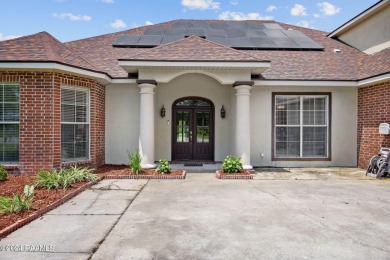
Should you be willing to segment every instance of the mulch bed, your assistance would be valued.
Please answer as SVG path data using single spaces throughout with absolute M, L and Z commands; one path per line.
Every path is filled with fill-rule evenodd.
M 253 179 L 253 175 L 248 171 L 246 171 L 238 173 L 226 173 L 222 171 L 224 170 L 217 170 L 216 173 L 216 177 L 219 179 Z
M 152 169 L 143 169 L 138 175 L 133 173 L 127 165 L 105 165 L 99 168 L 95 173 L 105 178 L 110 179 L 185 179 L 186 172 L 182 170 L 174 170 L 169 173 L 165 174 L 159 174 L 156 170 Z
M 27 218 L 34 216 L 38 213 L 40 214 L 44 211 L 54 203 L 60 200 L 68 195 L 68 196 L 77 191 L 87 184 L 89 182 L 79 182 L 81 183 L 76 183 L 66 190 L 61 189 L 57 190 L 48 190 L 45 188 L 35 188 L 34 193 L 34 197 L 32 209 L 30 210 L 17 213 L 6 214 L 0 213 L 0 238 L 4 237 L 4 236 L 8 234 L 3 234 L 3 230 L 8 227 Z M 23 194 L 23 190 L 25 185 L 30 185 L 35 183 L 35 177 L 27 176 L 9 176 L 7 180 L 0 181 L 0 196 L 12 197 L 14 193 L 15 194 Z M 29 221 L 23 224 L 31 222 Z

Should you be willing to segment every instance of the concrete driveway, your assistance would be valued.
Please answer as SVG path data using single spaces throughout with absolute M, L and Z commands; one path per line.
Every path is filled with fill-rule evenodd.
M 146 183 L 134 180 L 106 180 L 72 200 L 76 207 L 81 200 L 108 198 L 110 203 L 95 202 L 100 205 L 100 213 L 95 213 L 93 203 L 84 203 L 84 209 L 80 210 L 66 204 L 47 215 L 41 220 L 37 220 L 0 241 L 0 246 L 23 244 L 45 244 L 54 245 L 54 252 L 32 253 L 0 252 L 0 259 L 183 259 L 390 259 L 390 181 L 348 179 L 306 180 L 218 180 L 211 174 L 198 174 L 188 174 L 187 180 L 152 180 Z M 115 187 L 128 195 L 118 194 L 102 195 L 113 191 Z M 95 197 L 87 194 L 98 190 L 101 195 Z M 101 207 L 107 208 L 107 213 L 101 212 Z M 125 181 L 130 189 L 123 188 Z M 54 215 L 61 216 L 55 222 Z M 128 204 L 121 202 L 124 198 Z

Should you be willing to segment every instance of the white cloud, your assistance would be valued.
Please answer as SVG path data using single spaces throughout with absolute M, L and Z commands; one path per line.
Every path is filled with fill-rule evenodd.
M 316 18 L 319 18 L 320 16 L 320 15 L 316 13 L 312 15 Z
M 334 15 L 340 12 L 341 8 L 339 8 L 330 3 L 326 2 L 320 2 L 322 3 L 318 3 L 318 5 L 323 13 L 328 16 Z
M 311 26 L 309 21 L 303 20 L 304 21 L 300 21 L 295 24 L 298 26 L 304 27 L 306 28 L 315 29 L 315 27 Z
M 240 3 L 236 0 L 232 1 L 229 3 L 232 5 L 237 5 Z
M 7 36 L 4 35 L 0 33 L 0 41 L 3 41 L 12 39 L 16 38 L 21 37 L 20 35 L 18 36 L 11 35 Z
M 110 27 L 116 29 L 123 28 L 127 27 L 126 23 L 122 20 L 120 19 L 116 19 L 114 22 L 110 23 Z
M 257 13 L 250 13 L 246 14 L 239 12 L 234 12 L 226 11 L 222 13 L 221 13 L 218 18 L 221 20 L 271 20 L 274 18 L 271 16 L 262 16 L 261 14 Z
M 296 16 L 305 16 L 307 15 L 307 11 L 305 7 L 304 6 L 299 4 L 295 4 L 293 8 L 291 10 L 291 12 L 290 10 L 291 15 Z
M 273 5 L 269 5 L 271 6 L 268 6 L 266 10 L 267 12 L 271 12 L 277 9 L 277 7 Z
M 68 18 L 72 21 L 85 21 L 87 22 L 91 20 L 92 18 L 91 16 L 83 15 L 75 15 L 71 13 L 64 13 L 56 14 L 58 13 L 53 13 L 52 16 L 57 18 L 62 19 Z
M 207 10 L 208 9 L 219 9 L 220 7 L 220 3 L 213 0 L 182 0 L 181 3 L 184 7 L 191 9 Z
M 145 24 L 148 25 L 153 25 L 155 24 L 150 21 L 146 21 Z
M 101 0 L 101 2 L 105 3 L 110 4 L 114 3 L 114 0 Z

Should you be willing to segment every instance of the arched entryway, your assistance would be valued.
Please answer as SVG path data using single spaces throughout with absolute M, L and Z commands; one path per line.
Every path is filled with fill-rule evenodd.
M 172 106 L 172 160 L 183 160 L 206 161 L 214 161 L 214 106 L 213 102 L 205 98 L 197 97 L 185 97 L 176 100 Z

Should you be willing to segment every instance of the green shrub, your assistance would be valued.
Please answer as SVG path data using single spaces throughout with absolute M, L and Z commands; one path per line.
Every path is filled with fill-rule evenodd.
M 15 194 L 12 198 L 11 198 L 0 196 L 0 212 L 5 214 L 16 213 L 26 210 L 27 210 L 31 209 L 33 202 L 34 190 L 34 186 L 25 185 L 24 190 L 24 195 Z
M 171 168 L 168 161 L 166 160 L 159 160 L 160 165 L 157 167 L 157 171 L 162 174 L 169 173 L 171 170 Z
M 76 166 L 66 169 L 55 170 L 49 171 L 41 170 L 37 175 L 36 186 L 40 188 L 44 187 L 48 189 L 57 189 L 61 188 L 66 189 L 72 186 L 72 184 L 79 182 L 86 181 L 97 182 L 97 176 L 92 173 L 94 169 L 83 168 L 79 168 Z
M 232 156 L 227 156 L 223 161 L 222 167 L 224 172 L 227 173 L 238 173 L 242 171 L 243 170 L 243 166 L 241 162 L 241 158 L 236 157 Z
M 128 153 L 129 161 L 130 161 L 129 166 L 132 172 L 138 175 L 142 171 L 141 162 L 142 158 L 138 150 L 136 152 L 132 153 Z
M 6 180 L 8 176 L 8 173 L 3 164 L 0 164 L 0 181 Z

